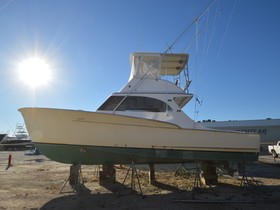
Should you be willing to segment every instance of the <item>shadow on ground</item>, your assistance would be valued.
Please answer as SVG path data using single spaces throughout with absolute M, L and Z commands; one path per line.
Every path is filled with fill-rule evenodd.
M 45 210 L 61 210 L 65 209 L 69 210 L 86 209 L 138 209 L 186 209 L 216 209 L 214 210 L 225 209 L 279 209 L 280 202 L 277 191 L 280 193 L 280 186 L 275 187 L 263 186 L 255 186 L 253 185 L 246 188 L 239 187 L 226 184 L 221 184 L 213 188 L 214 192 L 209 188 L 196 189 L 191 191 L 181 190 L 175 187 L 167 185 L 163 183 L 156 182 L 155 186 L 166 193 L 159 193 L 142 196 L 138 193 L 119 183 L 106 187 L 106 188 L 112 192 L 102 193 L 91 191 L 86 187 L 86 193 L 80 192 L 78 194 L 70 193 L 64 194 L 59 197 L 52 200 L 43 205 L 40 209 Z M 165 192 L 169 189 L 169 193 Z

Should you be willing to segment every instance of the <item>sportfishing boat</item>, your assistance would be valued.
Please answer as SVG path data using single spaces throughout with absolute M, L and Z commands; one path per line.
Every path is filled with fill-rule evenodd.
M 26 146 L 28 146 L 33 145 L 29 136 L 26 130 L 24 125 L 20 124 L 17 124 L 16 127 L 14 134 L 11 136 L 10 136 L 6 134 L 5 133 L 1 141 L 1 137 L 3 134 L 0 134 L 0 146 L 5 150 L 25 150 Z
M 137 52 L 130 55 L 131 71 L 129 81 L 120 91 L 112 94 L 95 112 L 75 110 L 44 108 L 20 108 L 19 110 L 22 114 L 29 134 L 36 147 L 45 155 L 51 159 L 59 162 L 73 164 L 128 164 L 132 162 L 136 164 L 151 163 L 181 163 L 200 160 L 229 161 L 254 161 L 258 159 L 260 144 L 259 135 L 239 132 L 223 131 L 204 128 L 188 117 L 182 109 L 194 96 L 187 91 L 190 84 L 188 69 L 189 54 L 145 53 Z

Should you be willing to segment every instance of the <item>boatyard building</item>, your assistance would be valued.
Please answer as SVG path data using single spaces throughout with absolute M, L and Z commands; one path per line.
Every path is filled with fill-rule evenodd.
M 266 148 L 267 144 L 273 144 L 278 141 L 280 140 L 280 119 L 276 119 L 266 118 L 268 119 L 258 120 L 236 120 L 222 121 L 208 120 L 200 122 L 200 125 L 210 128 L 223 130 L 238 131 L 250 133 L 255 133 L 260 135 L 260 139 L 262 147 L 264 150 Z

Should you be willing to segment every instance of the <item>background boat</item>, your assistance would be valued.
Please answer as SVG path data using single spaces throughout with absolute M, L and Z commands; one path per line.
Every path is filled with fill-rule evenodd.
M 25 150 L 26 148 L 26 146 L 34 146 L 26 129 L 24 124 L 19 124 L 19 122 L 16 126 L 16 128 L 14 134 L 11 136 L 10 136 L 6 134 L 0 134 L 0 143 L 3 150 Z M 2 140 L 1 138 L 2 136 Z

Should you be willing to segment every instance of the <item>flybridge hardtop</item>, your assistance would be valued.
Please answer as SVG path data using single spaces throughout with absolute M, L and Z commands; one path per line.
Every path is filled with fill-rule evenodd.
M 118 92 L 112 94 L 95 112 L 76 110 L 41 108 L 23 108 L 19 109 L 23 116 L 29 133 L 36 147 L 49 158 L 62 163 L 81 164 L 127 164 L 132 162 L 136 163 L 181 163 L 198 160 L 245 161 L 254 161 L 258 159 L 260 142 L 258 135 L 214 130 L 207 129 L 199 125 L 185 114 L 182 109 L 191 99 L 193 95 L 188 90 L 190 83 L 187 65 L 189 56 L 185 54 L 142 53 L 138 52 L 130 55 L 131 71 L 128 83 Z
M 173 54 L 151 53 L 131 53 L 130 57 L 131 71 L 131 76 L 130 78 L 134 77 L 140 79 L 145 78 L 160 79 L 161 74 L 162 75 L 179 75 L 181 72 L 186 66 L 188 62 L 189 55 L 187 54 Z
M 187 54 L 172 54 L 150 53 L 141 53 L 131 53 L 130 57 L 131 71 L 129 81 L 134 80 L 135 83 L 131 82 L 124 87 L 127 89 L 122 89 L 121 92 L 130 91 L 141 91 L 139 90 L 150 92 L 178 93 L 180 94 L 185 93 L 186 89 L 188 93 L 188 87 L 190 83 L 188 76 L 188 72 L 187 67 L 189 55 Z M 152 84 L 148 84 L 144 85 L 143 80 L 148 82 L 152 80 L 160 81 L 157 83 L 153 83 L 153 87 L 150 87 Z M 160 82 L 163 79 L 165 83 Z M 185 85 L 183 88 L 180 86 Z M 193 94 L 188 94 L 191 96 Z

